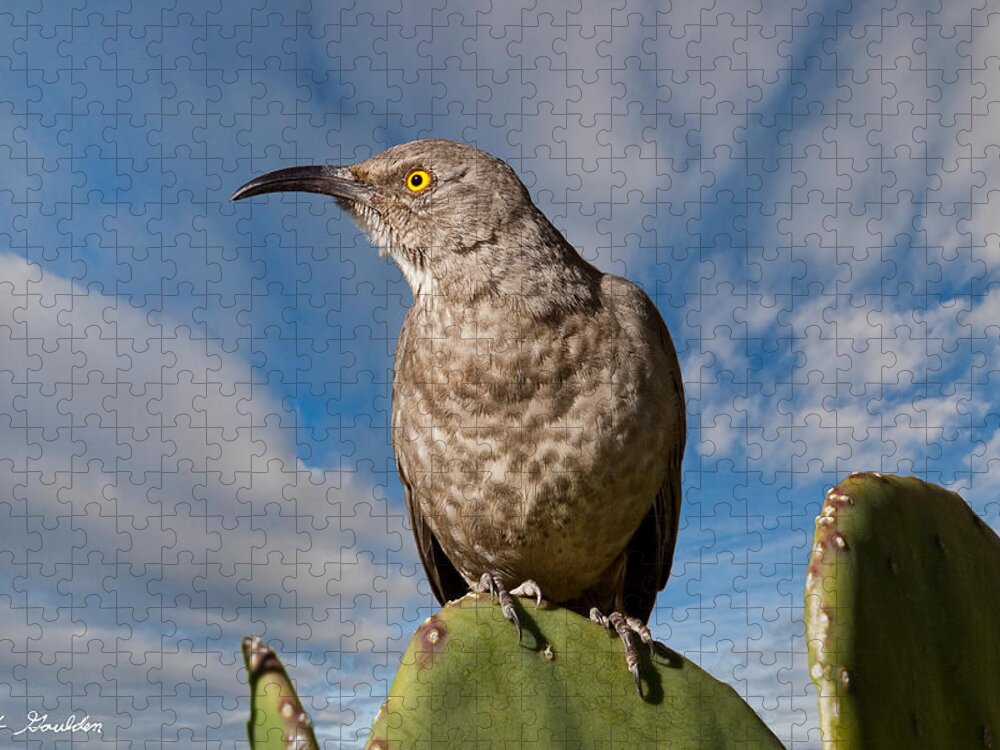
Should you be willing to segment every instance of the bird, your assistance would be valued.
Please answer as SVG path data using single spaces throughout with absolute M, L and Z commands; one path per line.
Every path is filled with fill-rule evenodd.
M 622 639 L 627 666 L 642 697 L 640 643 L 656 647 L 648 624 L 657 595 L 669 578 L 679 526 L 686 414 L 681 368 L 669 331 L 654 303 L 637 284 L 600 270 L 582 257 L 534 203 L 528 190 L 508 163 L 471 145 L 437 138 L 402 143 L 348 166 L 313 165 L 283 168 L 251 179 L 232 193 L 233 202 L 274 192 L 302 191 L 330 196 L 401 269 L 413 296 L 398 338 L 393 368 L 391 433 L 394 452 L 418 551 L 433 594 L 442 605 L 473 591 L 493 597 L 522 636 L 515 598 L 545 599 L 589 617 Z

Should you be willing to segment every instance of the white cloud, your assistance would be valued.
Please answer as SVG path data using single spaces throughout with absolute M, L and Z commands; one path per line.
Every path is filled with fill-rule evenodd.
M 0 366 L 1 464 L 2 532 L 9 601 L 0 597 L 9 619 L 22 625 L 0 640 L 0 659 L 9 674 L 30 650 L 29 681 L 13 680 L 13 691 L 62 696 L 59 681 L 101 684 L 101 696 L 135 695 L 136 708 L 162 694 L 183 696 L 170 703 L 181 725 L 205 721 L 205 708 L 187 694 L 208 694 L 225 732 L 244 733 L 245 713 L 224 711 L 223 705 L 244 695 L 235 660 L 242 634 L 259 633 L 292 655 L 307 647 L 333 659 L 349 655 L 353 668 L 336 676 L 350 693 L 374 680 L 377 667 L 406 645 L 400 617 L 417 617 L 417 563 L 402 518 L 351 474 L 304 468 L 295 458 L 294 434 L 282 425 L 283 409 L 253 378 L 248 364 L 190 336 L 189 330 L 94 292 L 84 293 L 66 280 L 7 254 L 0 261 L 0 334 L 6 358 Z M 132 711 L 109 698 L 90 696 L 74 705 L 118 728 L 118 737 L 139 740 L 160 729 L 161 712 Z M 305 668 L 297 677 L 303 692 L 327 701 L 326 675 Z M 355 713 L 359 727 L 371 721 L 370 701 L 362 701 Z M 69 699 L 53 699 L 52 713 L 69 713 Z M 1 708 L 11 718 L 16 705 Z

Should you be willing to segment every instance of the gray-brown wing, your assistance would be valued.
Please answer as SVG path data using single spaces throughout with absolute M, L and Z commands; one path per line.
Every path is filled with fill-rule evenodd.
M 622 603 L 626 613 L 647 621 L 653 609 L 657 593 L 665 587 L 670 574 L 680 519 L 682 463 L 686 440 L 686 408 L 680 369 L 675 350 L 667 328 L 654 308 L 654 314 L 661 325 L 661 342 L 668 356 L 676 399 L 680 409 L 679 426 L 676 419 L 667 419 L 667 423 L 677 425 L 677 438 L 670 443 L 666 474 L 654 500 L 653 506 L 631 539 L 627 549 L 622 596 Z
M 436 537 L 424 518 L 413 496 L 413 489 L 405 474 L 402 461 L 397 461 L 400 478 L 404 488 L 407 510 L 416 541 L 419 555 L 433 592 L 439 603 L 444 604 L 451 600 L 459 598 L 469 591 L 469 586 L 461 575 L 444 553 Z
M 420 509 L 412 484 L 407 475 L 406 447 L 397 443 L 403 433 L 398 423 L 399 411 L 395 408 L 401 399 L 400 387 L 401 371 L 394 371 L 392 401 L 394 405 L 392 423 L 392 440 L 399 476 L 404 489 L 407 510 L 420 558 L 434 595 L 442 605 L 451 600 L 459 598 L 469 591 L 469 586 L 445 554 Z M 396 352 L 396 367 L 406 370 L 402 366 L 412 347 L 411 338 L 419 328 L 412 318 L 419 306 L 414 305 L 408 312 L 400 332 Z

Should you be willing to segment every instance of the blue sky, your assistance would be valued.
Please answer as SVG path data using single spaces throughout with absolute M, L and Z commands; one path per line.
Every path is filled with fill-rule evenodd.
M 958 490 L 989 523 L 1000 527 L 997 370 L 1000 246 L 995 229 L 997 59 L 988 8 L 821 3 L 662 5 L 627 1 L 583 12 L 545 4 L 458 3 L 427 9 L 383 3 L 99 4 L 8 3 L 1 12 L 0 182 L 0 442 L 0 606 L 15 626 L 0 638 L 0 711 L 10 719 L 42 704 L 55 716 L 81 710 L 105 721 L 105 740 L 233 741 L 243 736 L 247 706 L 239 680 L 239 637 L 258 633 L 284 654 L 322 734 L 336 747 L 357 747 L 417 621 L 435 609 L 406 528 L 387 427 L 392 351 L 410 295 L 400 273 L 324 198 L 293 194 L 229 205 L 231 189 L 261 171 L 297 164 L 353 162 L 401 141 L 430 136 L 469 141 L 510 161 L 542 208 L 588 260 L 640 283 L 656 301 L 677 343 L 686 382 L 689 430 L 683 518 L 673 577 L 653 616 L 657 636 L 737 688 L 791 748 L 818 747 L 815 697 L 806 672 L 802 590 L 813 523 L 825 490 L 854 469 L 913 474 Z

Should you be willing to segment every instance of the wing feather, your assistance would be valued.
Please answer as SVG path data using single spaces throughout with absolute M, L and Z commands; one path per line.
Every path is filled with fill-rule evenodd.
M 626 562 L 622 585 L 621 597 L 624 611 L 647 622 L 653 610 L 657 593 L 665 587 L 670 575 L 680 519 L 682 463 L 686 440 L 686 410 L 680 368 L 670 334 L 651 302 L 652 313 L 660 323 L 661 343 L 671 366 L 667 368 L 673 381 L 672 386 L 680 414 L 677 433 L 668 450 L 666 473 L 649 512 L 631 539 L 626 551 Z
M 414 533 L 419 555 L 432 590 L 437 600 L 443 605 L 449 601 L 459 598 L 469 592 L 469 585 L 444 553 L 437 539 L 422 513 L 414 497 L 413 489 L 405 473 L 402 455 L 397 455 L 399 475 L 404 488 L 407 511 Z

